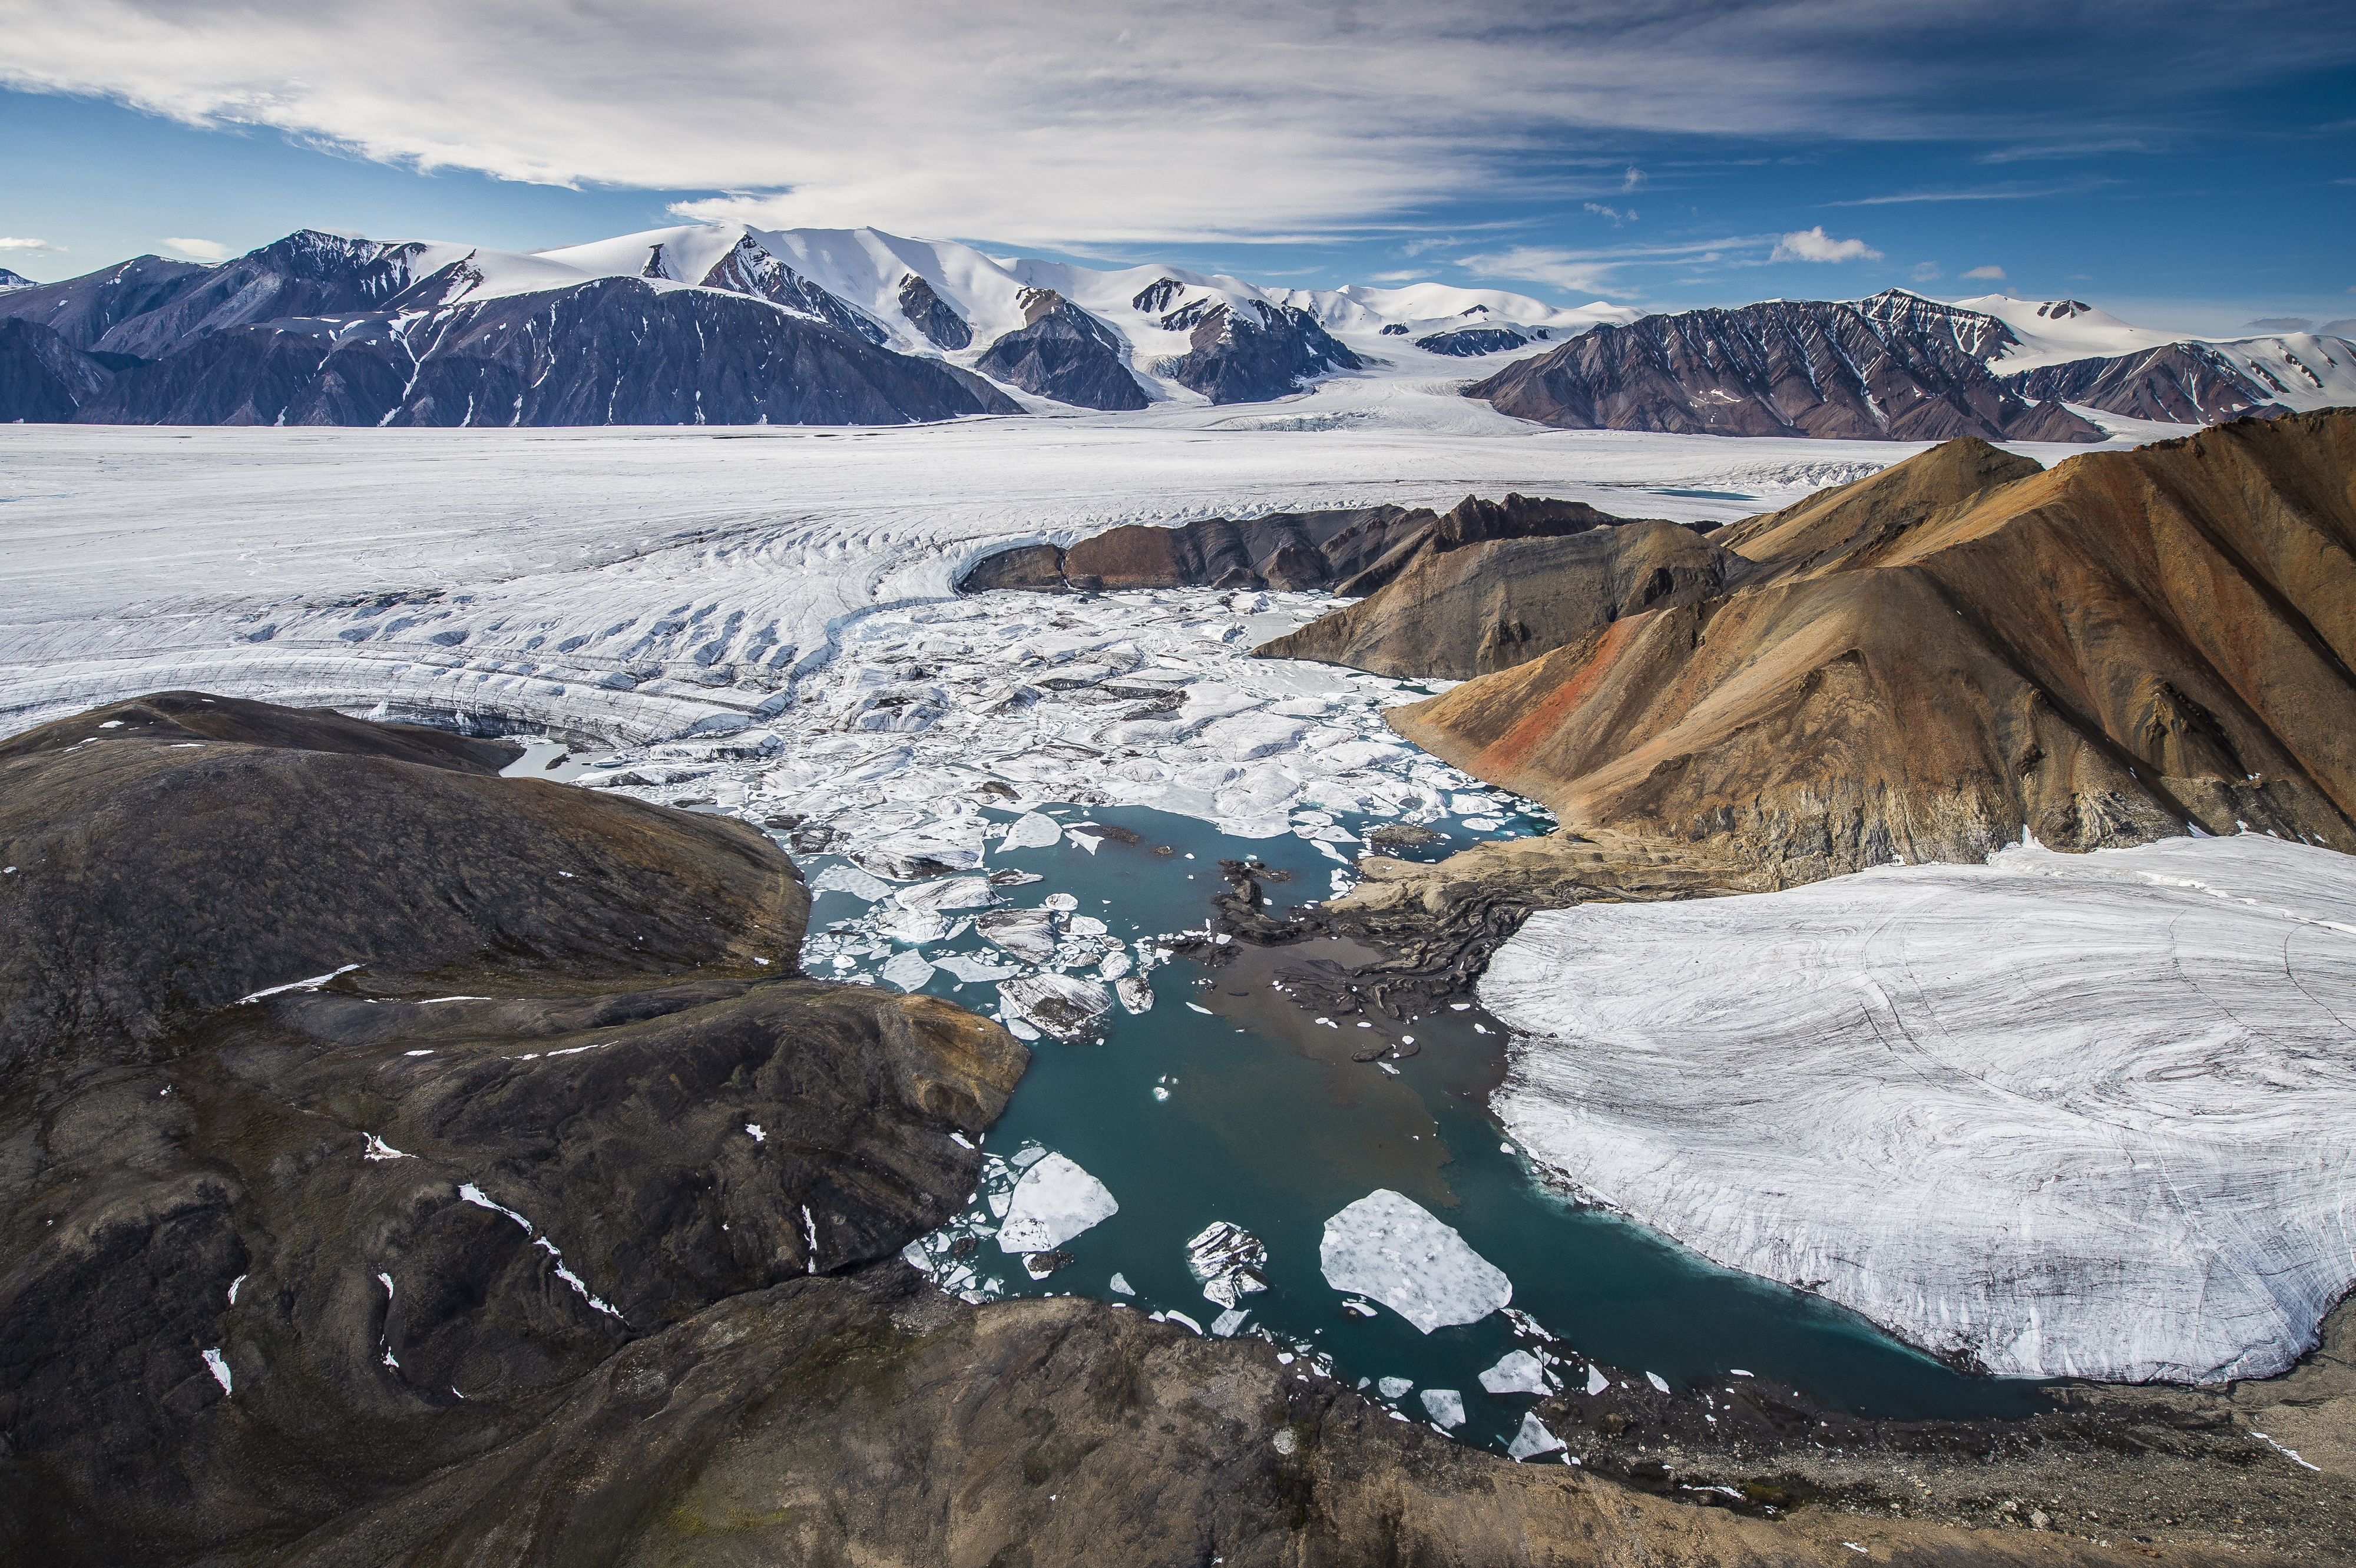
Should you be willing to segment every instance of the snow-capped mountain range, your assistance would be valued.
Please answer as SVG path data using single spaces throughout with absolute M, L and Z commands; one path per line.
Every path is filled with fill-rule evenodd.
M 0 291 L 0 421 L 318 424 L 899 424 L 971 415 L 1274 401 L 1332 377 L 1387 379 L 1455 396 L 1471 374 L 1490 372 L 1471 393 L 1537 423 L 1617 428 L 1910 439 L 1960 433 L 2051 440 L 2101 438 L 2066 406 L 2179 423 L 2356 402 L 2356 348 L 2306 333 L 2211 343 L 2137 328 L 2077 301 L 2029 302 L 1998 295 L 1945 305 L 1897 289 L 1859 302 L 1792 302 L 1654 317 L 1601 302 L 1564 308 L 1515 294 L 1420 283 L 1399 288 L 1280 289 L 1160 264 L 1105 271 L 859 230 L 766 231 L 738 225 L 686 225 L 530 254 L 435 242 L 379 242 L 305 231 L 216 267 L 146 256 L 82 278 Z

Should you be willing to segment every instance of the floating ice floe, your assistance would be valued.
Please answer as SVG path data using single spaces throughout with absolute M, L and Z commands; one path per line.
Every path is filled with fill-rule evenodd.
M 1155 1000 L 1151 983 L 1144 975 L 1132 973 L 1120 976 L 1114 983 L 1115 993 L 1124 1010 L 1132 1015 L 1141 1015 L 1151 1010 Z
M 1465 1410 L 1461 1391 L 1453 1390 L 1426 1389 L 1421 1391 L 1419 1398 L 1432 1422 L 1441 1428 L 1452 1429 L 1465 1421 Z
M 1590 1398 L 1601 1394 L 1611 1387 L 1611 1380 L 1600 1369 L 1590 1364 L 1585 1391 Z
M 1036 812 L 1026 812 L 1009 824 L 999 844 L 1002 851 L 1053 847 L 1061 838 L 1063 830 L 1054 819 Z
M 1515 1350 L 1505 1355 L 1494 1365 L 1480 1373 L 1478 1380 L 1484 1390 L 1493 1394 L 1522 1392 L 1542 1395 L 1549 1391 L 1543 1364 L 1527 1351 Z
M 892 885 L 852 865 L 834 865 L 824 868 L 809 880 L 809 887 L 815 893 L 841 891 L 871 903 L 883 898 L 893 891 Z
M 901 882 L 913 882 L 971 870 L 981 863 L 981 852 L 976 846 L 913 835 L 887 839 L 850 852 L 849 857 L 856 865 L 876 875 Z
M 1383 1398 L 1395 1401 L 1404 1397 L 1414 1386 L 1413 1380 L 1408 1378 L 1392 1376 L 1381 1378 L 1376 1385 Z
M 1020 973 L 1019 966 L 993 964 L 986 959 L 969 954 L 943 953 L 936 956 L 933 961 L 940 968 L 947 970 L 963 983 L 967 983 L 1001 980 Z
M 1671 1391 L 1669 1384 L 1656 1373 L 1647 1370 L 1644 1375 L 1649 1384 L 1658 1392 L 1666 1394 Z
M 1112 1008 L 1112 998 L 1102 986 L 1076 977 L 1054 973 L 1044 973 L 1001 981 L 997 987 L 1002 1015 L 1022 1019 L 1044 1033 L 1069 1043 L 1088 1037 L 1098 1019 Z
M 904 992 L 913 993 L 921 989 L 930 981 L 936 966 L 915 950 L 899 952 L 881 966 L 880 972 L 883 978 Z
M 1223 1308 L 1235 1308 L 1239 1295 L 1265 1291 L 1268 1286 L 1262 1271 L 1266 1262 L 1266 1247 L 1259 1238 L 1227 1221 L 1215 1221 L 1185 1243 L 1188 1271 L 1202 1285 L 1205 1297 Z
M 2346 1226 L 2356 1191 L 2356 1069 L 2346 1020 L 2356 1014 L 2356 858 L 2257 834 L 2071 854 L 2008 847 L 1984 865 L 1888 866 L 1778 893 L 1677 903 L 1590 905 L 1537 914 L 1494 956 L 1479 993 L 1517 1037 L 1494 1107 L 1525 1150 L 1574 1185 L 1724 1265 L 1814 1289 L 1917 1344 L 2006 1375 L 2202 1381 L 2276 1374 L 2314 1342 L 2320 1317 L 2356 1281 Z
M 1119 1204 L 1102 1184 L 1070 1159 L 1059 1154 L 1046 1153 L 1034 1159 L 1012 1187 L 997 1238 L 1001 1251 L 1023 1253 L 1052 1250 L 1118 1213 Z
M 1116 1272 L 1110 1276 L 1109 1288 L 1115 1294 L 1127 1296 L 1133 1296 L 1136 1293 L 1121 1273 Z
M 1077 899 L 1074 895 L 1058 893 L 1048 895 L 1041 900 L 1041 907 L 1045 909 L 1060 913 L 1068 913 L 1077 908 Z
M 974 929 L 986 940 L 1028 963 L 1045 963 L 1055 959 L 1055 937 L 1052 915 L 1043 909 L 993 909 L 975 918 Z
M 1516 1435 L 1508 1445 L 1508 1455 L 1516 1461 L 1522 1461 L 1562 1449 L 1566 1445 L 1547 1428 L 1533 1411 L 1526 1413 Z
M 979 876 L 957 876 L 899 889 L 893 897 L 893 901 L 905 910 L 942 912 L 991 908 L 999 902 L 989 878 Z
M 878 935 L 912 947 L 942 941 L 949 937 L 951 925 L 948 918 L 935 911 L 886 908 L 873 916 L 873 928 Z
M 1440 1326 L 1475 1322 L 1510 1303 L 1511 1281 L 1464 1242 L 1460 1235 L 1420 1206 L 1395 1191 L 1381 1188 L 1343 1208 L 1324 1223 L 1320 1262 L 1326 1281 L 1336 1291 L 1363 1294 L 1393 1309 L 1427 1335 Z

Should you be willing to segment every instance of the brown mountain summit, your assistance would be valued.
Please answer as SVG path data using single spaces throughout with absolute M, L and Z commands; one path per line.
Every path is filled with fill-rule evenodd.
M 1304 645 L 1327 626 L 1324 657 L 1397 671 L 1404 649 L 1430 647 L 1430 672 L 1494 670 L 1440 697 L 1393 712 L 1396 728 L 1444 760 L 1550 805 L 1569 829 L 1681 847 L 1759 886 L 1790 885 L 1901 858 L 1976 860 L 2027 831 L 2052 848 L 2084 849 L 2243 826 L 2356 851 L 2356 411 L 2233 423 L 2129 453 L 2089 453 L 2044 470 L 1975 440 L 1954 440 L 1870 478 L 1680 546 L 1686 565 L 1647 605 L 1591 535 L 1526 542 L 1503 575 L 1500 546 L 1488 546 L 1491 573 L 1427 586 L 1447 558 L 1423 564 L 1372 599 L 1288 639 Z M 1544 656 L 1517 661 L 1500 651 L 1499 627 L 1518 622 Z M 1638 537 L 1620 550 L 1640 562 L 1652 542 Z

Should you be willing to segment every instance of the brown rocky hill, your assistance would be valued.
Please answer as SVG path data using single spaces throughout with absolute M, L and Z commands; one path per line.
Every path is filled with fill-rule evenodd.
M 1050 544 L 1023 546 L 987 555 L 968 569 L 956 585 L 960 593 L 1009 589 L 1052 592 L 1205 586 L 1226 589 L 1332 590 L 1348 596 L 1372 593 L 1428 550 L 1451 550 L 1488 540 L 1569 536 L 1624 521 L 1582 503 L 1512 495 L 1498 503 L 1469 496 L 1447 513 L 1393 506 L 1273 514 L 1244 521 L 1205 519 L 1175 527 L 1122 525 L 1064 548 Z
M 2356 852 L 2356 412 L 2329 412 L 2234 424 L 2128 453 L 2087 454 L 2043 472 L 1974 442 L 1953 442 L 1860 482 L 1712 535 L 1708 542 L 1752 564 L 1727 593 L 1611 618 L 1597 574 L 1590 628 L 1550 652 L 1392 714 L 1400 732 L 1447 761 L 1552 806 L 1567 826 L 1686 846 L 1748 886 L 1798 883 L 1901 858 L 1975 860 L 2028 831 L 2052 848 L 2082 849 L 2245 825 Z

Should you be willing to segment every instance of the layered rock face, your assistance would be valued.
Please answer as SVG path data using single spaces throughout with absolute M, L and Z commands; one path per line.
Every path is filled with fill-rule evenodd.
M 93 423 L 219 424 L 494 425 L 650 424 L 904 424 L 1021 409 L 971 371 L 890 351 L 877 325 L 747 241 L 697 279 L 673 279 L 661 246 L 653 247 L 639 278 L 604 278 L 575 287 L 464 303 L 482 274 L 463 258 L 419 275 L 423 246 L 352 241 L 305 231 L 215 269 L 144 259 L 99 274 L 0 296 L 0 317 L 41 326 L 108 372 L 93 386 L 85 362 L 47 375 L 70 383 L 63 397 L 28 366 L 59 359 L 58 348 L 0 342 L 0 398 L 37 398 L 44 417 Z M 701 292 L 657 287 L 649 281 L 701 283 Z
M 2090 848 L 2241 825 L 2356 850 L 2356 413 L 2329 412 L 2236 424 L 2126 454 L 2091 454 L 2041 472 L 1976 443 L 1954 442 L 1868 479 L 1712 535 L 1709 542 L 1752 564 L 1725 595 L 1609 620 L 1572 643 L 1389 715 L 1401 733 L 1458 767 L 1548 803 L 1574 832 L 1604 828 L 1649 842 L 1688 845 L 1748 886 L 1801 883 L 1892 859 L 1975 861 L 2027 832 L 2052 848 Z
M 82 404 L 95 399 L 112 377 L 112 368 L 67 343 L 59 333 L 36 322 L 20 319 L 0 320 L 0 422 L 61 423 L 70 421 Z
M 961 594 L 1007 588 L 1053 592 L 1193 586 L 1291 590 L 1329 588 L 1344 596 L 1372 594 L 1430 549 L 1451 550 L 1490 540 L 1566 536 L 1622 521 L 1582 503 L 1512 496 L 1498 503 L 1470 497 L 1444 515 L 1424 509 L 1386 507 L 1272 514 L 1242 521 L 1214 518 L 1169 528 L 1126 524 L 1066 547 L 1027 545 L 985 556 L 958 580 Z
M 2233 419 L 2263 408 L 2280 407 L 2271 401 L 2282 389 L 2263 387 L 2222 355 L 2198 343 L 2178 343 L 2134 356 L 2089 358 L 2006 376 L 2003 382 L 2024 397 L 2040 400 L 2057 399 L 2141 419 L 2194 424 Z
M 1896 292 L 1860 304 L 1772 301 L 1732 310 L 1704 310 L 1646 317 L 1624 327 L 1600 326 L 1550 352 L 1517 362 L 1466 391 L 1511 415 L 1557 426 L 1704 434 L 1915 440 L 2029 438 L 2093 442 L 2104 439 L 2099 428 L 2060 407 L 2040 408 L 1995 378 L 1982 360 L 2006 330 L 1999 322 Z
M 1107 410 L 1133 410 L 1146 407 L 1150 400 L 1127 365 L 1125 348 L 1108 328 L 1053 290 L 1036 290 L 1023 300 L 1026 326 L 1000 337 L 975 364 L 982 372 L 1036 394 L 1079 406 Z
M 959 1208 L 979 1168 L 971 1139 L 996 1116 L 1026 1057 L 1000 1028 L 940 1002 L 803 980 L 794 967 L 809 899 L 787 857 L 744 824 L 491 773 L 511 748 L 191 693 L 163 693 L 27 733 L 0 752 L 0 1140 L 6 1144 L 0 1305 L 7 1319 L 0 1532 L 19 1562 L 174 1561 L 284 1541 L 528 1434 L 617 1349 L 732 1296 L 881 1259 Z

